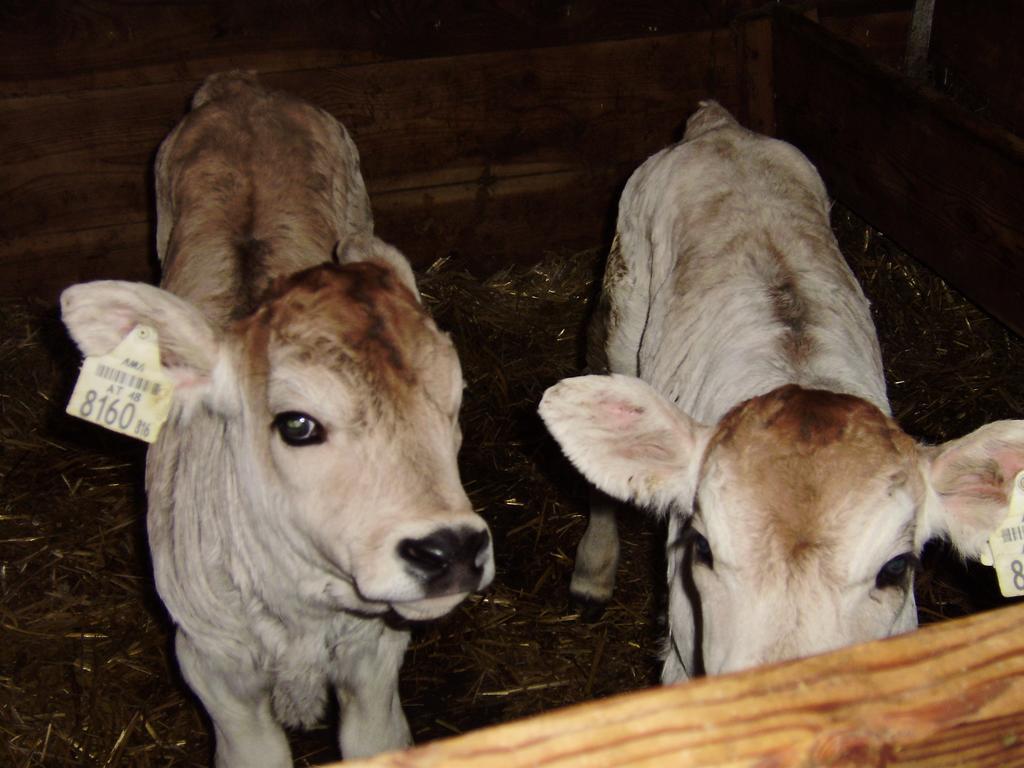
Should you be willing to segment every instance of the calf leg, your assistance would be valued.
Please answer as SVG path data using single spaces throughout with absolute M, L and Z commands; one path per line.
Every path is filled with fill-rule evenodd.
M 592 489 L 588 527 L 578 545 L 574 569 L 570 585 L 570 595 L 580 609 L 581 617 L 586 621 L 596 621 L 602 614 L 612 595 L 619 557 L 619 540 L 616 518 L 617 502 L 596 489 Z
M 289 768 L 292 764 L 290 750 L 284 731 L 272 715 L 269 687 L 264 677 L 238 665 L 223 666 L 203 655 L 187 635 L 180 631 L 176 635 L 176 650 L 179 666 L 186 681 L 202 702 L 213 722 L 215 733 L 215 763 L 218 768 Z
M 409 639 L 409 632 L 390 629 L 380 621 L 381 634 L 376 640 L 337 651 L 334 677 L 341 713 L 339 744 L 343 758 L 349 759 L 372 756 L 381 752 L 403 749 L 412 744 L 411 734 L 400 702 L 398 687 L 398 676 Z
M 621 217 L 608 257 L 604 274 L 602 291 L 595 314 L 589 325 L 587 358 L 590 373 L 614 372 L 634 376 L 638 375 L 638 353 L 645 328 L 650 300 L 650 274 L 648 269 L 636 269 L 636 260 L 648 254 L 650 244 L 636 241 L 631 233 L 640 231 L 640 227 L 629 227 L 623 230 Z M 616 518 L 617 502 L 592 487 L 588 526 L 577 548 L 575 565 L 570 584 L 570 595 L 584 621 L 595 621 L 601 617 L 613 591 L 620 550 Z

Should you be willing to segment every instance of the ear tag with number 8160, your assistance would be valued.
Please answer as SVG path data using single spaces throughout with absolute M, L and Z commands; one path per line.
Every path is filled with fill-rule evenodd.
M 988 552 L 983 553 L 980 559 L 983 564 L 995 567 L 1001 592 L 1006 597 L 1024 596 L 1024 470 L 1015 477 L 1007 516 L 988 539 Z
M 67 413 L 116 432 L 152 443 L 156 440 L 170 410 L 173 388 L 172 382 L 161 368 L 157 332 L 153 327 L 138 325 L 110 353 L 100 356 L 89 356 L 85 358 L 71 398 L 66 409 Z

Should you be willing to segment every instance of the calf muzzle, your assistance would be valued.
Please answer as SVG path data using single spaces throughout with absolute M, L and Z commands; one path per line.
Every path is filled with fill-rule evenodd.
M 409 571 L 424 582 L 426 596 L 437 596 L 474 591 L 480 586 L 490 552 L 490 537 L 488 531 L 463 526 L 456 528 L 445 528 L 438 530 L 423 538 L 401 540 L 397 547 L 398 554 Z

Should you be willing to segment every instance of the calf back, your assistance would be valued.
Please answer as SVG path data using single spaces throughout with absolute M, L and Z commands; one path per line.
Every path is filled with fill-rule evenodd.
M 604 286 L 604 317 L 597 322 L 611 371 L 641 376 L 697 420 L 712 423 L 737 403 L 788 383 L 857 395 L 888 412 L 880 353 L 866 299 L 840 253 L 830 229 L 826 191 L 810 163 L 790 145 L 745 130 L 720 106 L 709 102 L 689 122 L 684 141 L 651 157 L 631 178 L 621 197 L 616 244 L 610 253 Z
M 287 94 L 265 90 L 252 74 L 231 72 L 211 76 L 196 93 L 190 112 L 160 145 L 155 166 L 158 225 L 157 250 L 163 269 L 162 286 L 198 306 L 217 328 L 251 312 L 274 278 L 330 260 L 336 246 L 355 235 L 372 233 L 373 221 L 356 148 L 345 128 L 329 113 Z

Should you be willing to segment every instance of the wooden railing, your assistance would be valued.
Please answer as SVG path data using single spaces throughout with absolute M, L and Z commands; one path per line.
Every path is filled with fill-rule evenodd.
M 363 761 L 350 761 L 344 765 L 404 768 L 500 766 L 510 768 L 533 766 L 741 766 L 783 768 L 804 766 L 1024 766 L 1024 604 L 927 627 L 904 636 L 845 649 L 830 654 L 721 677 L 613 697 Z

